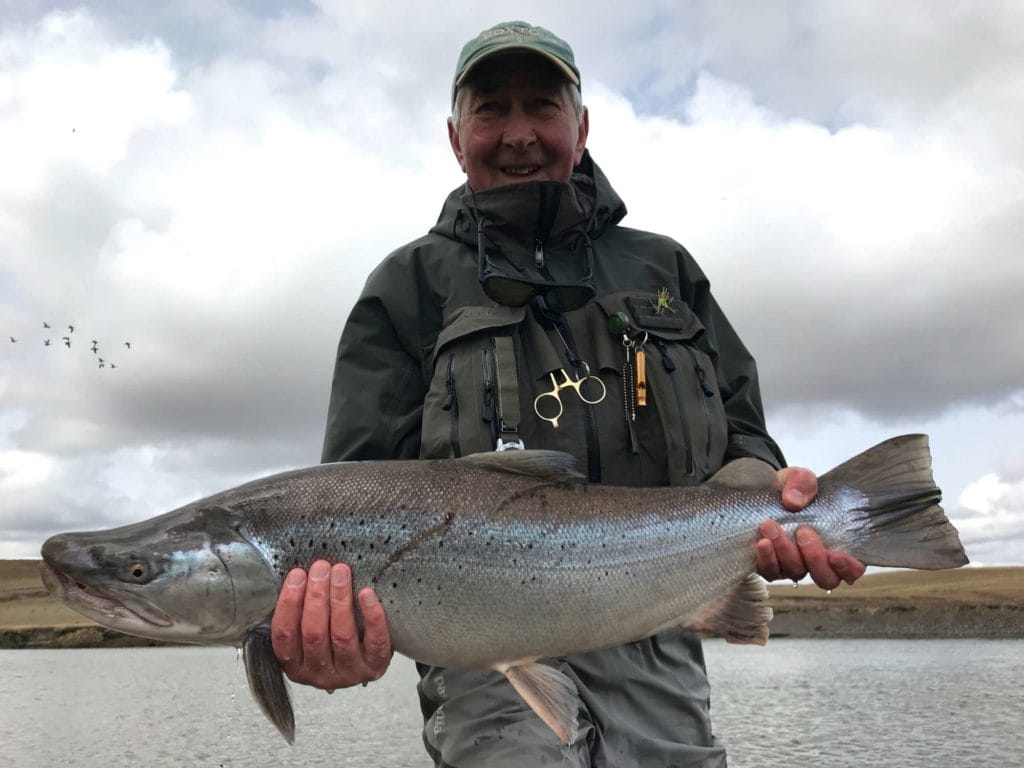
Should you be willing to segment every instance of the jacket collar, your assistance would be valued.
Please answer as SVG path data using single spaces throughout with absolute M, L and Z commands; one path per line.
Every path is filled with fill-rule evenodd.
M 627 214 L 625 205 L 601 170 L 593 160 L 588 150 L 584 154 L 569 183 L 536 182 L 498 187 L 475 194 L 466 183 L 449 193 L 437 222 L 430 232 L 476 247 L 478 223 L 481 216 L 486 217 L 485 225 L 488 236 L 514 241 L 520 250 L 531 249 L 545 222 L 544 204 L 551 205 L 551 184 L 562 189 L 553 215 L 550 229 L 545 239 L 553 249 L 583 233 L 595 239 L 608 227 L 618 223 Z

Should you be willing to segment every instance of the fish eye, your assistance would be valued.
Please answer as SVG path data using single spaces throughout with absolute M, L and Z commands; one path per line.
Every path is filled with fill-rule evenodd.
M 141 583 L 147 580 L 149 575 L 149 568 L 144 562 L 138 561 L 134 561 L 128 565 L 126 572 L 129 580 L 137 583 Z

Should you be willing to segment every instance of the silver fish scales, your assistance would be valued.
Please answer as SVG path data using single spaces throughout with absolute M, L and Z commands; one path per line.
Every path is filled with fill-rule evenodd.
M 576 691 L 567 677 L 538 660 L 625 643 L 675 625 L 741 642 L 765 643 L 771 614 L 763 581 L 753 573 L 757 524 L 775 518 L 790 534 L 801 524 L 815 528 L 829 548 L 842 548 L 867 564 L 928 568 L 958 567 L 967 561 L 955 529 L 944 516 L 932 477 L 926 436 L 913 434 L 884 442 L 820 477 L 819 497 L 804 511 L 794 515 L 781 508 L 773 469 L 750 458 L 731 463 L 707 484 L 693 488 L 626 488 L 583 484 L 571 456 L 543 451 L 516 451 L 437 461 L 337 463 L 286 472 L 207 497 L 165 515 L 118 529 L 53 537 L 43 546 L 44 580 L 57 597 L 101 624 L 148 637 L 198 643 L 243 644 L 252 691 L 265 712 L 290 741 L 295 725 L 286 686 L 269 642 L 268 625 L 284 575 L 294 566 L 306 567 L 319 558 L 351 565 L 355 589 L 372 585 L 384 606 L 394 649 L 426 664 L 499 669 L 563 741 L 575 733 Z

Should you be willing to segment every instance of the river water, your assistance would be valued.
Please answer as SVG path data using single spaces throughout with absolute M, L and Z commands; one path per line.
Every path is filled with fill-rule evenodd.
M 297 730 L 296 745 L 288 747 L 251 701 L 241 661 L 230 647 L 0 651 L 0 767 L 160 768 L 164 766 L 430 767 L 421 747 L 414 669 L 410 661 L 397 657 L 388 675 L 378 684 L 329 694 L 293 685 Z M 731 768 L 756 768 L 825 766 L 923 768 L 955 766 L 1018 768 L 1024 764 L 1024 640 L 814 640 L 776 639 L 763 648 L 738 647 L 710 640 L 705 647 L 712 684 L 714 728 L 729 748 Z

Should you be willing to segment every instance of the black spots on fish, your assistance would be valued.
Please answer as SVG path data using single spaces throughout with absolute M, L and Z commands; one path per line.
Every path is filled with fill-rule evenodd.
M 321 549 L 325 552 L 328 548 L 328 543 L 326 540 L 322 540 L 324 541 L 321 541 Z
M 386 545 L 390 543 L 392 537 L 390 534 L 383 540 L 383 545 Z
M 392 585 L 391 585 L 393 589 L 397 589 L 398 587 L 398 586 L 397 582 L 392 582 Z
M 296 546 L 296 542 L 294 538 L 290 536 L 289 541 L 289 545 L 294 549 Z

